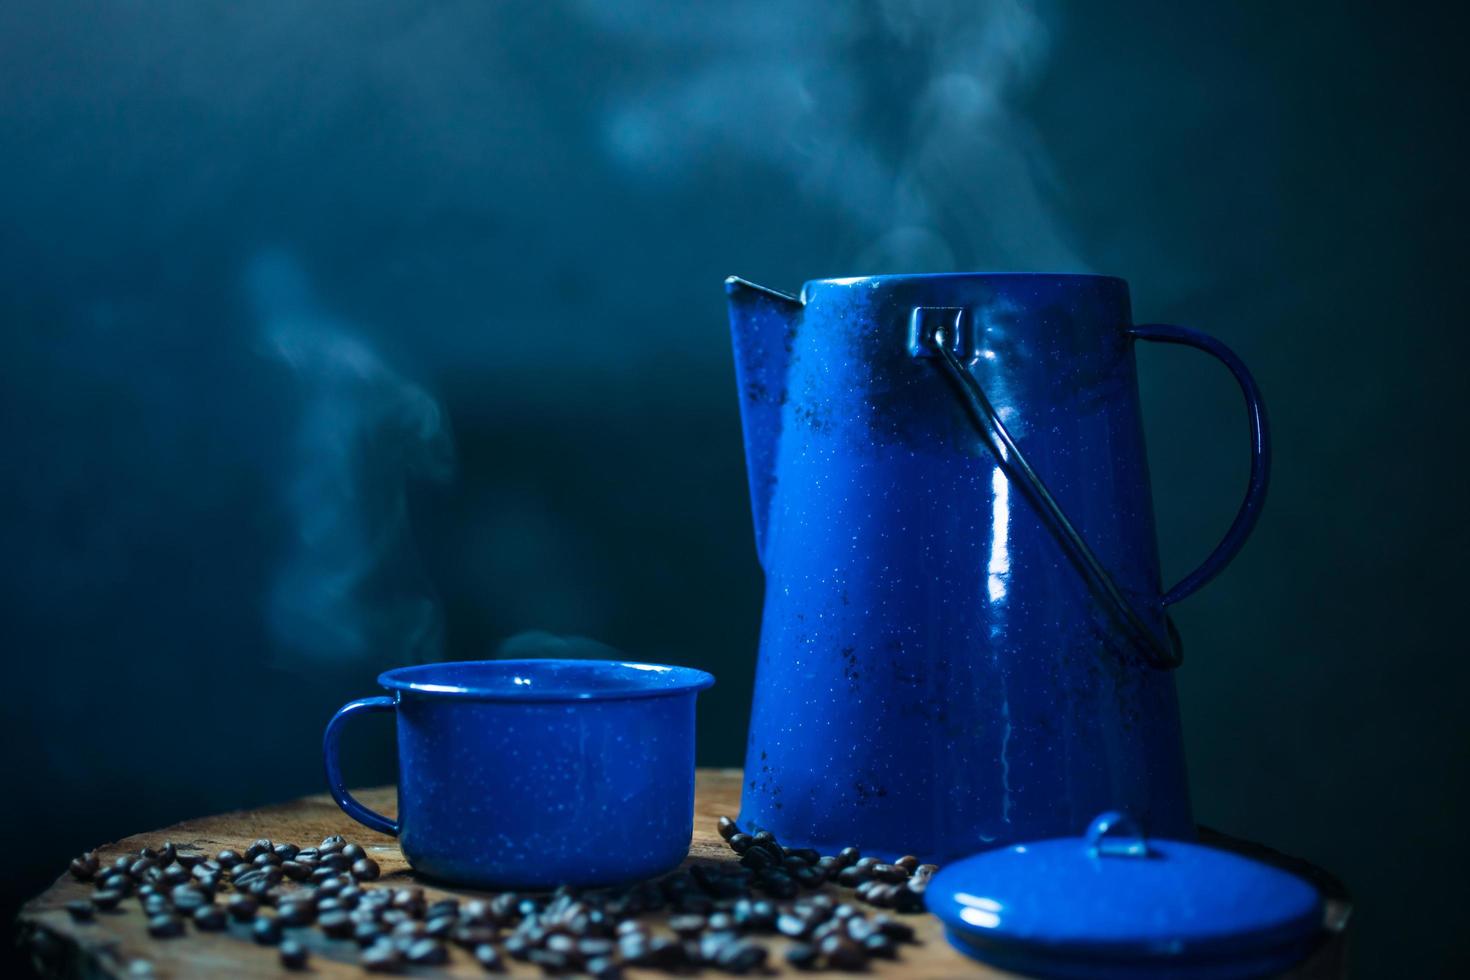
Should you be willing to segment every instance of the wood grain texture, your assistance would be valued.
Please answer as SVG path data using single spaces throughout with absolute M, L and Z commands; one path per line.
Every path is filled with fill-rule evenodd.
M 148 936 L 138 901 L 130 897 L 114 913 L 101 913 L 90 923 L 74 923 L 63 907 L 67 901 L 88 896 L 93 888 L 63 874 L 52 887 L 26 905 L 19 918 L 20 937 L 43 974 L 66 976 L 146 978 L 311 976 L 321 978 L 366 976 L 356 964 L 357 946 L 348 940 L 329 940 L 313 929 L 291 930 L 313 951 L 309 973 L 287 973 L 280 968 L 276 948 L 254 945 L 246 927 L 233 923 L 227 933 L 188 931 L 184 938 L 157 941 Z M 96 848 L 104 865 L 119 854 L 172 841 L 179 846 L 213 852 L 228 847 L 242 851 L 258 837 L 312 846 L 328 835 L 340 834 L 363 845 L 384 870 L 377 887 L 411 883 L 423 885 L 430 900 L 448 895 L 468 897 L 484 894 L 418 880 L 408 868 L 394 839 L 365 829 L 345 816 L 326 794 L 262 808 L 196 819 Z M 899 961 L 874 961 L 870 974 L 893 978 L 1008 977 L 960 956 L 945 942 L 939 922 L 929 915 L 904 916 L 917 930 L 921 943 L 902 947 Z M 1346 974 L 1346 925 L 1350 908 L 1339 884 L 1323 872 L 1261 848 L 1211 834 L 1211 842 L 1284 864 L 1315 879 L 1329 896 L 1330 937 L 1308 962 L 1291 974 L 1294 979 L 1338 977 Z M 700 770 L 693 844 L 687 863 L 733 861 L 733 855 L 714 831 L 717 816 L 737 814 L 741 775 L 740 770 Z M 453 947 L 448 966 L 409 968 L 405 975 L 486 976 L 464 951 Z M 367 805 L 389 815 L 397 813 L 394 789 L 390 787 L 362 791 L 357 795 Z M 760 937 L 772 951 L 773 972 L 794 974 L 781 957 L 787 941 L 778 937 Z M 509 976 L 543 976 L 536 966 L 509 961 Z M 629 969 L 631 980 L 667 980 L 668 974 Z

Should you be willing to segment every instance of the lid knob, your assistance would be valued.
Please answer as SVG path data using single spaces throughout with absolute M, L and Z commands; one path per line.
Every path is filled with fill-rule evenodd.
M 1089 853 L 1094 856 L 1139 858 L 1151 855 L 1148 844 L 1138 823 L 1128 814 L 1118 811 L 1108 811 L 1093 819 L 1085 834 L 1085 839 Z

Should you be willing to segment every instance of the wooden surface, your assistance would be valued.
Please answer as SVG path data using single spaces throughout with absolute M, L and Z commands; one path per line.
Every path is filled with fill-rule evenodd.
M 148 978 L 207 976 L 258 977 L 283 975 L 276 948 L 254 945 L 244 925 L 232 924 L 228 933 L 209 933 L 189 930 L 185 937 L 158 941 L 148 936 L 138 900 L 127 898 L 116 913 L 101 913 L 90 923 L 73 922 L 63 906 L 69 900 L 88 896 L 93 888 L 63 874 L 51 888 L 26 905 L 19 918 L 20 938 L 43 973 L 55 975 Z M 382 867 L 384 876 L 373 885 L 423 884 L 430 900 L 447 895 L 473 896 L 478 893 L 416 881 L 393 839 L 370 831 L 347 818 L 325 794 L 270 807 L 201 818 L 96 848 L 104 865 L 119 854 L 169 842 L 214 853 L 226 847 L 242 851 L 259 837 L 311 846 L 333 833 L 361 843 Z M 959 956 L 945 942 L 939 922 L 928 914 L 903 917 L 917 929 L 921 944 L 902 946 L 899 961 L 874 961 L 870 974 L 896 978 L 996 977 L 1003 975 Z M 1350 908 L 1341 886 L 1323 872 L 1265 849 L 1205 832 L 1209 841 L 1284 865 L 1315 880 L 1329 897 L 1328 940 L 1292 978 L 1341 977 L 1346 972 L 1346 925 Z M 694 836 L 689 862 L 726 862 L 735 858 L 714 830 L 717 816 L 737 814 L 741 775 L 740 770 L 700 770 Z M 349 940 L 329 940 L 313 928 L 287 931 L 301 938 L 312 950 L 310 977 L 366 976 L 356 964 L 357 946 Z M 448 966 L 409 968 L 406 975 L 486 976 L 464 951 L 453 947 Z M 359 792 L 365 805 L 391 815 L 397 811 L 392 787 Z M 772 951 L 773 972 L 794 973 L 781 958 L 787 941 L 775 936 L 758 939 Z M 542 976 L 540 969 L 529 964 L 509 961 L 511 976 Z M 668 974 L 630 969 L 626 975 L 633 980 L 668 978 Z

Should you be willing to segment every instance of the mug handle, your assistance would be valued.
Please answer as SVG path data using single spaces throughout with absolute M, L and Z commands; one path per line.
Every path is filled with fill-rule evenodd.
M 1261 393 L 1252 375 L 1242 360 L 1222 342 L 1204 333 L 1183 327 L 1159 324 L 1133 326 L 1129 332 L 1134 337 L 1141 340 L 1191 347 L 1209 354 L 1224 364 L 1239 385 L 1245 402 L 1250 430 L 1251 464 L 1246 494 L 1226 534 L 1202 563 L 1166 592 L 1161 600 L 1168 607 L 1192 594 L 1216 577 L 1238 553 L 1258 521 L 1267 494 L 1271 464 L 1271 452 L 1269 426 Z
M 326 727 L 323 740 L 324 762 L 328 786 L 339 807 L 351 818 L 374 830 L 397 837 L 400 829 L 397 822 L 361 804 L 347 789 L 341 772 L 339 760 L 339 739 L 344 722 L 354 714 L 396 711 L 396 702 L 392 697 L 378 696 L 351 701 L 338 710 Z

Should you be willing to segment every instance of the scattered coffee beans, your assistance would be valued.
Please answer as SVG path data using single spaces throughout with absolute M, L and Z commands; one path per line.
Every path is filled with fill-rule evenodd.
M 541 896 L 504 892 L 482 900 L 430 899 L 422 887 L 369 887 L 383 872 L 363 846 L 332 835 L 313 848 L 261 838 L 243 850 L 221 849 L 211 857 L 170 843 L 118 856 L 105 866 L 93 851 L 75 858 L 67 868 L 76 880 L 96 884 L 90 899 L 70 902 L 65 908 L 76 921 L 88 921 L 96 910 L 115 909 L 127 895 L 135 895 L 147 916 L 149 934 L 161 939 L 183 935 L 188 918 L 201 933 L 225 929 L 230 919 L 248 926 L 256 943 L 277 947 L 281 965 L 294 971 L 308 966 L 307 944 L 283 930 L 314 927 L 330 940 L 352 941 L 360 948 L 359 965 L 368 972 L 399 972 L 405 965 L 434 966 L 450 961 L 450 944 L 461 948 L 487 972 L 505 971 L 505 957 L 535 964 L 548 974 L 580 973 L 601 980 L 620 980 L 624 966 L 683 973 L 709 968 L 732 974 L 767 972 L 769 953 L 758 937 L 783 936 L 791 940 L 784 959 L 794 969 L 864 970 L 870 959 L 896 957 L 899 944 L 916 940 L 913 927 L 887 914 L 869 916 L 823 887 L 834 883 L 862 902 L 900 912 L 920 911 L 926 886 L 938 868 L 910 854 L 888 863 L 849 847 L 825 857 L 812 849 L 783 847 L 771 832 L 744 833 L 730 817 L 719 817 L 716 828 L 739 860 L 729 863 L 700 863 L 657 879 L 619 888 L 583 892 L 565 887 Z
M 183 921 L 177 916 L 170 913 L 164 913 L 150 917 L 147 926 L 149 934 L 155 938 L 166 938 L 177 937 L 183 933 Z

